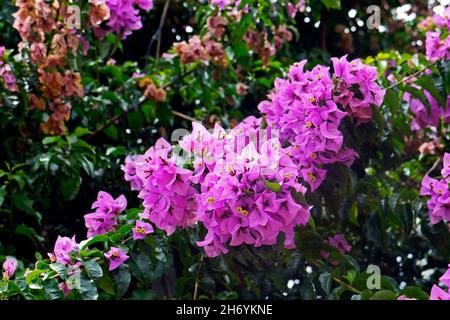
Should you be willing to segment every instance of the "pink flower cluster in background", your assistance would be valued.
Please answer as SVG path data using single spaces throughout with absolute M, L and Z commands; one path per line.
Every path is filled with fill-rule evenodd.
M 1 46 L 0 47 L 0 81 L 4 83 L 3 84 L 6 89 L 10 91 L 17 91 L 16 77 L 14 75 L 12 71 L 11 65 L 6 62 L 5 63 L 4 57 L 6 53 L 6 51 L 5 47 Z
M 434 25 L 435 28 L 426 32 L 426 38 L 425 42 L 426 54 L 427 59 L 431 61 L 436 61 L 444 59 L 447 60 L 450 58 L 450 37 L 449 33 L 450 29 L 450 7 L 447 7 L 445 10 L 443 15 L 438 14 L 434 14 L 431 19 L 428 23 L 429 27 Z
M 325 242 L 325 243 L 330 245 L 337 249 L 341 254 L 345 254 L 351 251 L 352 247 L 348 242 L 343 234 L 335 234 L 337 235 L 328 238 Z M 321 256 L 327 260 L 330 255 L 330 253 L 325 251 L 321 251 Z M 330 263 L 335 266 L 339 265 L 339 261 L 333 260 L 331 260 Z
M 106 4 L 110 11 L 110 16 L 107 25 L 110 29 L 109 31 L 123 36 L 121 37 L 124 39 L 134 31 L 142 29 L 142 20 L 139 14 L 139 8 L 143 10 L 148 11 L 153 8 L 153 0 L 106 0 Z
M 428 176 L 423 177 L 422 186 L 420 191 L 420 195 L 425 196 L 430 196 L 431 198 L 426 202 L 429 210 L 431 224 L 435 224 L 441 221 L 450 221 L 450 192 L 449 188 L 450 178 L 450 153 L 445 153 L 443 161 L 443 167 L 441 171 L 442 179 L 435 179 Z

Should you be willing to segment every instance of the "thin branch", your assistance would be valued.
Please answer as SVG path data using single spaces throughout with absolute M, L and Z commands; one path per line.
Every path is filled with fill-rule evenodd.
M 147 49 L 146 55 L 148 56 L 155 40 L 157 39 L 158 40 L 157 47 L 157 51 L 156 56 L 157 60 L 159 59 L 159 55 L 161 38 L 162 31 L 165 21 L 167 14 L 167 13 L 169 6 L 170 0 L 167 0 L 163 9 L 163 13 L 162 13 L 159 26 L 157 30 L 152 37 L 151 40 Z
M 346 283 L 340 279 L 334 276 L 332 276 L 332 279 L 337 283 L 340 285 L 344 286 L 350 291 L 351 291 L 356 294 L 361 294 L 361 291 Z M 318 268 L 322 268 L 322 266 L 319 262 L 319 261 L 311 259 L 309 262 Z
M 109 119 L 106 123 L 99 128 L 95 130 L 92 134 L 87 137 L 86 140 L 89 141 L 91 140 L 109 127 L 115 122 L 119 120 L 128 114 L 128 112 L 132 111 L 134 109 L 129 109 L 131 110 L 125 110 Z M 194 118 L 184 114 L 178 111 L 172 110 L 171 111 L 173 115 L 192 122 L 196 122 L 198 120 Z
M 438 157 L 431 168 L 425 173 L 425 176 L 429 176 L 429 174 L 433 172 L 439 164 L 440 163 L 442 158 L 440 157 Z
M 424 67 L 418 71 L 410 75 L 395 83 L 386 88 L 386 90 L 389 90 L 397 86 L 406 82 L 415 77 L 419 75 L 437 63 L 437 61 L 434 62 Z
M 201 254 L 200 260 L 198 264 L 197 270 L 195 278 L 195 283 L 193 296 L 193 300 L 197 300 L 199 283 L 200 279 L 200 275 L 203 262 L 204 258 L 204 256 L 205 255 Z

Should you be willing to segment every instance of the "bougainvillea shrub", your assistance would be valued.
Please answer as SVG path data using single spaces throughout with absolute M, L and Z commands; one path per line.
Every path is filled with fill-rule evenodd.
M 431 300 L 450 300 L 450 97 L 450 8 L 445 0 L 406 4 L 400 1 L 282 0 L 278 1 L 244 0 L 161 1 L 153 0 L 18 0 L 0 3 L 0 261 L 0 299 L 23 300 L 176 299 Z

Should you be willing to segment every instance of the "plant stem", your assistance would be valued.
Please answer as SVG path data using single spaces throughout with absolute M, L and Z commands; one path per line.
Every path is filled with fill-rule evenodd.
M 410 75 L 395 83 L 386 88 L 386 90 L 389 90 L 399 85 L 404 83 L 417 76 L 425 71 L 429 68 L 437 63 L 437 61 L 434 62 L 424 67 L 418 71 Z
M 200 279 L 200 275 L 203 262 L 204 258 L 204 256 L 205 255 L 201 254 L 197 269 L 197 270 L 195 278 L 195 283 L 193 296 L 193 300 L 197 300 L 199 283 Z
M 361 291 L 346 283 L 340 279 L 334 276 L 332 276 L 332 279 L 337 283 L 342 286 L 344 286 L 350 291 L 351 291 L 356 294 L 361 294 Z M 322 268 L 322 266 L 320 262 L 316 260 L 312 259 L 309 262 L 318 268 Z

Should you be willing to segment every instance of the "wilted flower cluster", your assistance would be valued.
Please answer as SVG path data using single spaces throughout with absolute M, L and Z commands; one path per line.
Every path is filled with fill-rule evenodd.
M 410 107 L 410 109 L 414 115 L 414 117 L 411 123 L 411 129 L 416 131 L 430 127 L 436 128 L 440 126 L 441 118 L 444 122 L 446 124 L 450 123 L 450 98 L 447 99 L 446 104 L 446 108 L 444 109 L 440 106 L 438 101 L 425 89 L 420 89 L 423 90 L 425 99 L 427 100 L 430 106 L 430 110 L 429 111 L 422 101 L 416 98 L 406 91 L 403 96 L 403 100 L 407 102 Z
M 92 213 L 87 214 L 84 216 L 86 228 L 88 229 L 87 236 L 90 237 L 100 234 L 103 234 L 113 230 L 117 224 L 117 216 L 124 211 L 127 205 L 127 199 L 122 195 L 115 200 L 111 195 L 103 191 L 99 191 L 97 199 L 92 205 L 92 209 L 96 210 Z
M 322 165 L 340 162 L 350 166 L 358 154 L 353 150 L 343 147 L 343 136 L 339 128 L 342 119 L 346 116 L 345 112 L 341 111 L 333 99 L 335 86 L 329 74 L 329 68 L 318 65 L 310 71 L 304 71 L 304 67 L 307 61 L 305 60 L 290 67 L 287 79 L 276 78 L 273 92 L 269 96 L 269 100 L 261 102 L 258 107 L 260 111 L 266 115 L 267 122 L 270 127 L 279 129 L 281 142 L 290 144 L 288 149 L 300 171 L 301 177 L 308 182 L 313 192 L 326 178 L 326 170 Z
M 278 50 L 282 47 L 285 42 L 290 42 L 293 38 L 293 33 L 286 28 L 287 27 L 282 25 L 272 31 L 274 35 L 273 41 L 270 41 L 266 30 L 261 31 L 257 31 L 251 28 L 247 30 L 243 37 L 244 42 L 246 43 L 248 47 L 260 56 L 264 64 L 267 64 L 270 57 L 275 55 Z
M 441 171 L 442 179 L 436 179 L 426 176 L 423 178 L 422 185 L 420 192 L 421 196 L 431 196 L 431 198 L 426 202 L 429 210 L 431 224 L 435 224 L 441 221 L 450 221 L 450 191 L 449 187 L 450 181 L 450 153 L 445 153 L 443 161 L 443 167 Z
M 196 35 L 190 38 L 187 42 L 185 41 L 174 43 L 173 48 L 177 56 L 179 56 L 181 63 L 186 64 L 192 63 L 197 61 L 206 62 L 212 61 L 210 62 L 221 67 L 226 67 L 227 63 L 227 56 L 221 43 L 215 40 L 213 34 L 208 32 L 202 37 Z M 212 30 L 217 32 L 218 28 Z M 166 55 L 166 57 L 170 57 L 170 55 Z
M 122 36 L 123 40 L 134 31 L 142 28 L 142 23 L 141 18 L 139 15 L 139 8 L 143 10 L 148 11 L 153 8 L 153 0 L 105 0 L 110 12 L 110 16 L 107 25 L 110 29 L 108 32 L 112 32 Z
M 43 111 L 48 109 L 51 113 L 46 122 L 41 123 L 41 129 L 44 133 L 52 135 L 64 133 L 64 124 L 70 117 L 71 104 L 68 99 L 74 97 L 82 97 L 84 93 L 80 74 L 70 69 L 68 65 L 68 57 L 78 51 L 81 44 L 85 53 L 87 49 L 87 42 L 70 24 L 67 19 L 71 18 L 67 7 L 73 3 L 69 1 L 54 1 L 50 2 L 37 0 L 18 0 L 15 5 L 20 9 L 14 14 L 14 28 L 18 30 L 22 41 L 19 45 L 20 52 L 27 48 L 31 62 L 37 67 L 37 76 L 40 83 L 36 89 L 37 93 L 30 96 L 30 108 Z M 104 2 L 100 0 L 90 0 L 88 8 L 89 22 L 89 27 L 94 28 L 109 17 L 109 11 Z
M 4 46 L 0 46 L 0 83 L 2 83 L 5 88 L 10 91 L 15 91 L 19 90 L 17 89 L 16 78 L 12 71 L 11 65 L 5 61 L 5 58 L 6 50 Z
M 450 300 L 450 291 L 449 293 L 450 287 L 450 263 L 448 266 L 449 268 L 439 279 L 443 284 L 447 286 L 447 292 L 442 289 L 438 286 L 437 285 L 433 285 L 430 295 L 430 300 Z
M 149 99 L 162 102 L 166 100 L 167 96 L 167 92 L 163 88 L 157 87 L 151 78 L 147 77 L 143 77 L 140 76 L 135 78 L 139 78 L 139 80 L 138 84 L 140 88 L 144 90 L 144 96 Z

